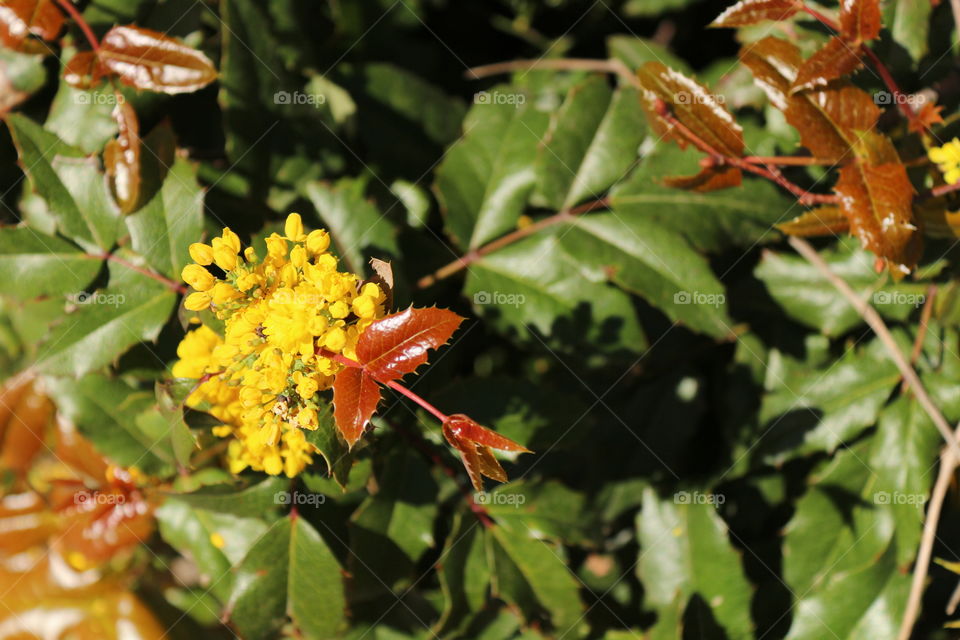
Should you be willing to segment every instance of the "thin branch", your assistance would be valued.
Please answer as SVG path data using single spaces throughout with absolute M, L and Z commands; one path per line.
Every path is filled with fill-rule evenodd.
M 151 270 L 134 264 L 111 253 L 104 253 L 100 254 L 84 254 L 84 257 L 88 259 L 105 260 L 114 262 L 147 277 L 163 284 L 176 293 L 185 294 L 187 290 L 186 286 L 161 274 Z
M 57 0 L 57 2 L 70 16 L 81 30 L 94 52 L 99 52 L 100 46 L 99 42 L 97 38 L 89 25 L 77 9 L 70 0 Z
M 885 323 L 875 309 L 857 295 L 847 283 L 831 270 L 829 266 L 811 245 L 806 240 L 792 235 L 789 239 L 791 246 L 821 272 L 824 276 L 848 301 L 857 311 L 878 337 L 887 350 L 892 360 L 899 370 L 903 378 L 910 386 L 914 395 L 921 406 L 930 417 L 953 453 L 960 459 L 960 446 L 949 425 L 930 397 L 916 372 L 900 350 Z
M 829 160 L 806 156 L 744 156 L 742 159 L 747 162 L 755 164 L 787 166 L 833 166 L 835 162 Z
M 438 269 L 432 274 L 422 277 L 417 284 L 418 288 L 426 288 L 468 267 L 482 257 L 534 234 L 544 229 L 569 220 L 578 215 L 598 210 L 609 208 L 610 204 L 609 198 L 602 198 L 560 212 L 502 236 L 479 248 L 474 250 Z
M 617 59 L 581 59 L 565 58 L 563 59 L 536 59 L 518 60 L 489 64 L 471 68 L 464 72 L 466 78 L 475 79 L 522 70 L 588 71 L 618 75 L 633 85 L 639 87 L 639 80 L 623 62 Z

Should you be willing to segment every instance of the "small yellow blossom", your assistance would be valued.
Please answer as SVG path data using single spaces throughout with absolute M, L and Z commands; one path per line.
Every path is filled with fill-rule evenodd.
M 294 477 L 310 464 L 317 449 L 307 441 L 304 431 L 318 428 L 318 407 L 330 400 L 316 395 L 330 388 L 342 365 L 316 354 L 320 348 L 354 358 L 358 336 L 374 319 L 384 316 L 385 293 L 374 283 L 362 284 L 355 274 L 337 271 L 337 258 L 328 252 L 330 236 L 321 230 L 305 233 L 300 216 L 291 213 L 284 227 L 284 237 L 274 234 L 266 239 L 267 255 L 261 260 L 251 248 L 242 249 L 237 235 L 228 229 L 209 245 L 191 244 L 190 255 L 197 263 L 184 268 L 183 277 L 197 291 L 188 296 L 183 305 L 194 312 L 209 309 L 224 323 L 223 336 L 204 324 L 187 333 L 177 349 L 178 360 L 172 368 L 173 376 L 203 380 L 187 398 L 186 405 L 209 413 L 222 423 L 212 429 L 215 436 L 231 438 L 227 451 L 228 467 L 235 474 L 247 469 Z M 204 267 L 213 261 L 225 274 L 218 278 Z
M 936 163 L 943 176 L 946 184 L 955 184 L 960 182 L 960 139 L 955 138 L 940 147 L 933 147 L 929 149 L 928 156 L 932 162 Z

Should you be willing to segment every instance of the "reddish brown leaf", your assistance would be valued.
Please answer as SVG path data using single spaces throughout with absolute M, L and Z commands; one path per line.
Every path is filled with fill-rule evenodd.
M 823 87 L 835 80 L 851 73 L 863 65 L 862 61 L 855 46 L 849 44 L 840 38 L 834 37 L 822 48 L 807 60 L 800 68 L 794 81 L 791 92 Z
M 908 127 L 909 131 L 915 133 L 921 133 L 925 130 L 937 124 L 942 124 L 944 121 L 941 114 L 943 107 L 938 105 L 932 101 L 926 101 L 918 112 L 917 117 L 909 122 Z
M 792 0 L 741 0 L 735 4 L 729 7 L 714 20 L 710 26 L 715 27 L 737 27 L 751 25 L 768 20 L 778 21 L 789 19 L 800 9 L 798 3 Z
M 893 276 L 898 279 L 909 273 L 915 264 L 916 247 L 911 245 L 919 239 L 911 208 L 914 191 L 903 164 L 896 162 L 874 165 L 859 161 L 840 168 L 840 176 L 835 188 L 840 200 L 840 209 L 849 220 L 851 233 L 859 238 L 864 247 L 885 260 Z
M 880 5 L 879 0 L 841 0 L 840 21 L 840 33 L 847 40 L 857 45 L 861 43 L 875 39 L 879 34 L 882 25 Z
M 123 213 L 129 213 L 137 209 L 139 201 L 141 176 L 140 175 L 140 162 L 141 142 L 139 134 L 139 124 L 136 113 L 132 106 L 117 92 L 117 103 L 113 110 L 113 116 L 118 124 L 118 137 L 108 142 L 104 150 L 104 163 L 114 196 Z
M 102 39 L 99 59 L 104 68 L 118 75 L 123 82 L 138 89 L 143 89 L 172 94 L 196 91 L 216 79 L 217 73 L 212 63 L 203 53 L 159 32 L 133 26 L 118 26 L 111 29 Z
M 803 237 L 826 235 L 833 235 L 849 231 L 849 225 L 847 217 L 836 207 L 824 206 L 803 213 L 790 221 L 776 225 L 777 229 L 786 234 Z
M 372 416 L 381 397 L 380 388 L 374 379 L 361 368 L 349 367 L 337 373 L 333 386 L 334 417 L 338 429 L 351 448 L 359 439 Z
M 18 49 L 28 35 L 32 34 L 46 40 L 51 40 L 57 37 L 63 26 L 65 18 L 63 14 L 52 0 L 9 0 L 0 4 L 0 42 L 10 48 Z
M 852 148 L 864 131 L 872 130 L 881 112 L 868 94 L 845 81 L 836 81 L 827 87 L 791 94 L 790 90 L 803 62 L 796 46 L 780 38 L 768 37 L 741 49 L 740 58 L 752 71 L 758 84 L 764 89 L 772 105 L 783 111 L 788 122 L 798 130 L 802 144 L 816 157 L 836 161 L 853 158 Z
M 490 448 L 480 445 L 475 445 L 480 474 L 499 482 L 507 482 L 509 478 L 497 459 L 493 454 Z
M 428 349 L 434 349 L 446 343 L 462 322 L 462 317 L 448 310 L 436 308 L 417 309 L 410 307 L 404 311 L 387 316 L 372 323 L 360 336 L 356 350 L 359 361 L 364 363 L 366 372 L 381 381 L 397 379 L 413 371 L 428 360 Z
M 693 176 L 676 176 L 663 178 L 662 183 L 669 187 L 698 192 L 706 192 L 738 186 L 742 183 L 742 171 L 735 167 L 725 166 L 723 167 L 709 167 L 704 169 L 699 173 Z
M 455 414 L 448 416 L 443 427 L 459 440 L 478 444 L 492 448 L 505 451 L 529 453 L 528 449 L 488 428 L 484 427 L 464 414 Z
M 103 75 L 98 60 L 93 52 L 88 51 L 76 53 L 65 66 L 63 74 L 63 78 L 66 83 L 76 88 L 85 90 L 90 88 L 99 82 Z
M 737 157 L 743 154 L 744 144 L 742 130 L 728 110 L 723 105 L 723 98 L 713 94 L 704 86 L 659 62 L 648 62 L 636 72 L 642 89 L 641 102 L 655 131 L 660 135 L 673 138 L 682 148 L 686 147 L 687 141 L 671 122 L 663 118 L 658 109 L 658 102 L 666 104 L 673 116 L 698 136 L 723 155 Z

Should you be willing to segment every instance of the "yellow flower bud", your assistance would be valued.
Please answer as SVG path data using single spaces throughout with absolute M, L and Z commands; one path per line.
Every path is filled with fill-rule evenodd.
M 275 452 L 272 452 L 264 458 L 263 465 L 265 472 L 270 475 L 279 475 L 283 470 L 283 464 L 279 454 Z
M 333 352 L 340 352 L 346 343 L 346 333 L 341 327 L 335 327 L 330 329 L 324 337 L 323 344 L 324 347 Z
M 214 304 L 219 305 L 225 304 L 230 301 L 236 299 L 242 295 L 230 284 L 221 281 L 216 283 L 213 287 L 212 292 L 212 299 Z
M 350 309 L 345 302 L 339 300 L 328 306 L 328 311 L 333 318 L 340 319 L 345 318 L 350 314 Z
M 239 253 L 241 248 L 239 237 L 228 227 L 223 229 L 222 239 L 224 244 L 232 250 L 234 254 Z
M 227 272 L 232 271 L 238 264 L 237 252 L 225 243 L 220 243 L 213 248 L 214 256 L 214 260 L 217 266 Z
M 308 251 L 312 254 L 317 255 L 326 251 L 330 244 L 330 236 L 325 230 L 319 229 L 310 232 L 306 239 L 306 246 Z
M 216 281 L 213 275 L 205 268 L 197 264 L 189 264 L 182 271 L 181 276 L 183 280 L 197 291 L 206 291 L 213 287 Z
M 287 243 L 285 239 L 275 233 L 265 239 L 267 247 L 269 258 L 280 259 L 286 256 L 287 249 Z
M 191 257 L 197 264 L 204 265 L 210 265 L 213 261 L 213 251 L 210 245 L 202 243 L 192 243 L 189 247 L 189 253 Z
M 207 309 L 210 304 L 210 296 L 204 292 L 196 292 L 189 295 L 184 301 L 184 306 L 187 310 L 194 311 L 201 311 Z
M 290 251 L 290 260 L 294 267 L 299 268 L 303 268 L 307 261 L 307 256 L 306 251 L 302 245 L 297 245 Z
M 359 318 L 373 318 L 376 314 L 376 303 L 373 298 L 366 295 L 362 295 L 353 300 L 352 308 L 355 315 Z
M 299 426 L 306 429 L 313 430 L 317 429 L 318 423 L 317 415 L 315 410 L 308 408 L 302 408 L 297 415 L 297 421 Z
M 304 237 L 304 229 L 301 217 L 298 213 L 290 213 L 285 221 L 284 234 L 289 240 L 296 242 L 301 241 Z

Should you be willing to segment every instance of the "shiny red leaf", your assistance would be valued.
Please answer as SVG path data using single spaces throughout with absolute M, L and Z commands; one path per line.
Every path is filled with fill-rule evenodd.
M 848 41 L 857 44 L 875 39 L 879 34 L 882 24 L 880 5 L 879 0 L 841 0 L 840 21 L 840 33 Z
M 792 92 L 826 86 L 832 81 L 847 75 L 864 65 L 855 47 L 840 38 L 834 37 L 822 48 L 812 56 L 800 67 L 791 89 Z
M 742 183 L 742 173 L 739 168 L 728 166 L 706 168 L 694 176 L 678 176 L 666 177 L 662 179 L 663 184 L 670 187 L 697 192 L 706 192 L 738 186 Z
M 218 74 L 212 63 L 203 53 L 159 32 L 134 26 L 115 26 L 102 38 L 99 59 L 102 66 L 119 77 L 124 83 L 136 88 L 171 94 L 196 91 L 215 80 Z
M 355 367 L 348 367 L 337 373 L 333 386 L 334 417 L 338 429 L 351 448 L 359 440 L 377 407 L 381 397 L 380 389 L 376 381 L 363 369 Z
M 825 206 L 807 211 L 787 222 L 776 225 L 777 229 L 786 234 L 803 237 L 827 235 L 834 235 L 849 231 L 849 221 L 842 211 L 836 207 Z
M 0 41 L 7 47 L 17 49 L 30 34 L 37 36 L 45 40 L 51 40 L 57 37 L 63 26 L 65 18 L 63 14 L 52 0 L 9 0 L 0 4 Z
M 103 74 L 96 56 L 93 52 L 87 51 L 76 53 L 69 61 L 66 65 L 63 72 L 63 78 L 66 83 L 76 88 L 85 90 L 90 88 L 99 82 Z
M 495 449 L 506 451 L 529 453 L 528 449 L 510 439 L 503 436 L 492 430 L 482 426 L 464 414 L 453 414 L 448 417 L 444 424 L 445 432 L 448 431 L 459 440 L 475 443 Z
M 140 167 L 141 140 L 139 134 L 139 122 L 135 111 L 129 103 L 123 99 L 118 91 L 117 96 L 118 100 L 112 114 L 118 125 L 118 138 L 109 141 L 104 150 L 104 164 L 114 196 L 123 213 L 130 213 L 138 207 L 141 180 Z
M 735 4 L 729 7 L 714 20 L 710 26 L 717 27 L 737 27 L 751 25 L 768 20 L 777 21 L 789 19 L 799 10 L 799 4 L 793 0 L 741 0 Z
M 356 350 L 359 361 L 363 363 L 365 370 L 377 380 L 386 381 L 397 379 L 413 371 L 428 360 L 428 349 L 434 349 L 446 343 L 462 322 L 462 317 L 448 310 L 433 307 L 421 309 L 411 307 L 403 311 L 387 316 L 372 323 L 360 336 Z

